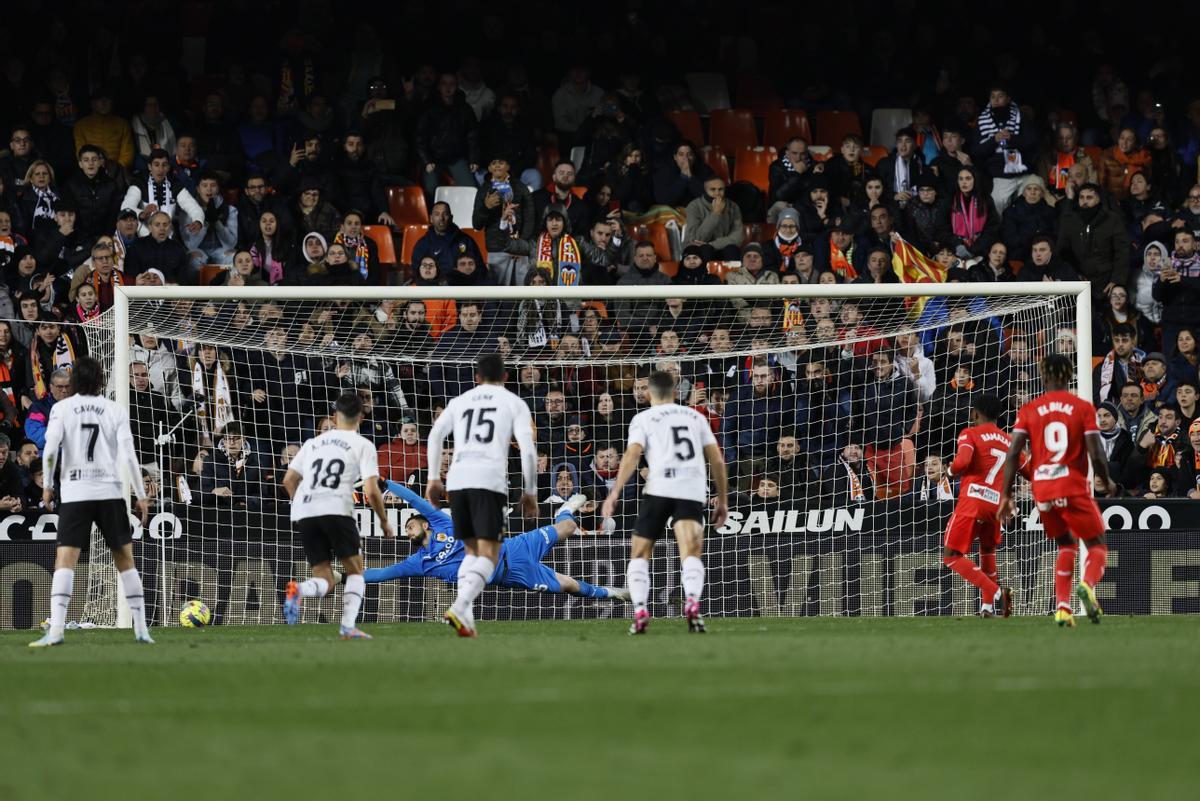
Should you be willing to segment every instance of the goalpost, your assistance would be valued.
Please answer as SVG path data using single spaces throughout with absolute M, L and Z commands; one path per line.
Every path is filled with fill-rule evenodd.
M 1091 398 L 1091 297 L 1084 281 L 1002 284 L 869 284 L 553 287 L 119 287 L 101 324 L 86 327 L 90 350 L 111 368 L 111 394 L 155 435 L 141 441 L 140 459 L 158 491 L 148 528 L 137 532 L 135 549 L 148 593 L 148 618 L 171 625 L 183 601 L 199 597 L 226 624 L 278 623 L 285 581 L 308 572 L 279 487 L 291 444 L 312 436 L 340 391 L 358 391 L 372 410 L 363 432 L 378 442 L 384 475 L 423 494 L 425 438 L 439 405 L 470 386 L 472 359 L 487 350 L 506 352 L 512 386 L 534 406 L 542 458 L 539 520 L 509 519 L 512 534 L 549 523 L 555 491 L 581 484 L 603 501 L 611 458 L 624 448 L 627 421 L 639 404 L 638 378 L 659 367 L 680 375 L 681 399 L 709 416 L 731 464 L 731 520 L 706 538 L 706 615 L 871 615 L 972 614 L 979 598 L 940 564 L 941 534 L 953 505 L 926 475 L 926 457 L 950 458 L 972 394 L 990 390 L 1005 402 L 1007 427 L 1021 402 L 1038 393 L 1036 360 L 1053 349 L 1076 356 L 1078 394 Z M 621 584 L 636 500 L 630 499 L 608 533 L 593 512 L 579 518 L 587 532 L 561 542 L 544 560 L 559 572 L 600 584 Z M 1006 532 L 999 558 L 1001 580 L 1014 586 L 1018 614 L 1041 614 L 1051 609 L 1052 546 L 1024 514 Z M 531 619 L 626 615 L 625 605 L 491 587 L 482 596 L 481 617 Z M 367 621 L 436 620 L 454 589 L 428 578 L 371 585 L 363 610 Z M 103 557 L 90 562 L 85 620 L 101 625 L 118 625 L 116 575 Z M 658 544 L 651 599 L 656 615 L 679 611 L 678 558 L 669 537 Z M 384 541 L 366 505 L 356 511 L 368 567 L 400 562 L 412 551 L 406 540 Z M 442 324 L 453 300 L 460 324 L 429 341 L 402 328 L 408 304 Z M 305 620 L 332 620 L 340 608 L 340 590 L 305 608 Z M 131 387 L 130 364 L 146 366 L 151 386 Z M 396 501 L 388 511 L 398 532 L 412 510 Z

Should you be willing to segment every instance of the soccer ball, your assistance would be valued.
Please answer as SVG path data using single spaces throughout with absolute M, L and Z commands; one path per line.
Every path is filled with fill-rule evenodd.
M 204 627 L 211 623 L 212 615 L 210 610 L 204 603 L 199 600 L 190 600 L 183 607 L 180 612 L 179 617 L 180 622 L 183 627 L 193 628 Z

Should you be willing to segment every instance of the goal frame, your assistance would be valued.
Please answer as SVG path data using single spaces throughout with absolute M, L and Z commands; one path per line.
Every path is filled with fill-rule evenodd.
M 129 371 L 130 302 L 144 300 L 187 300 L 209 302 L 236 301 L 319 301 L 334 298 L 356 301 L 383 300 L 462 300 L 518 302 L 524 300 L 648 300 L 674 298 L 689 300 L 713 300 L 733 297 L 758 300 L 784 300 L 797 297 L 812 298 L 994 297 L 1017 296 L 1073 297 L 1075 304 L 1077 395 L 1090 401 L 1092 393 L 1092 325 L 1091 284 L 1083 281 L 1051 282 L 1015 282 L 1001 283 L 948 283 L 820 284 L 799 286 L 784 284 L 742 286 L 706 285 L 527 287 L 461 287 L 377 286 L 363 287 L 289 286 L 257 287 L 149 286 L 126 285 L 114 287 L 112 383 L 116 402 L 127 408 L 130 402 Z M 118 597 L 117 626 L 128 628 L 132 622 L 127 608 Z M 166 571 L 162 571 L 165 597 Z M 1080 553 L 1081 568 L 1086 554 Z

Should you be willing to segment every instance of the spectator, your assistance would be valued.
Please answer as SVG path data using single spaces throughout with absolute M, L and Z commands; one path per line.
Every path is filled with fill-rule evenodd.
M 874 483 L 863 459 L 863 447 L 855 442 L 842 447 L 833 463 L 822 472 L 821 502 L 823 507 L 828 508 L 850 507 L 862 504 L 875 497 Z
M 983 259 L 971 267 L 968 271 L 969 280 L 976 282 L 1010 282 L 1016 280 L 1008 260 L 1008 251 L 1006 245 L 1002 242 L 998 241 L 992 243 Z
M 917 420 L 917 394 L 914 388 L 895 367 L 892 352 L 882 347 L 871 355 L 872 370 L 874 379 L 865 386 L 857 416 L 867 444 L 865 454 L 870 471 L 876 478 L 876 498 L 891 498 L 907 492 L 911 482 L 915 464 L 914 445 L 908 437 Z
M 200 451 L 193 466 L 200 475 L 202 493 L 219 500 L 212 501 L 219 508 L 257 510 L 261 505 L 261 487 L 257 459 L 238 422 L 231 422 L 225 427 L 214 452 Z
M 1135 344 L 1147 349 L 1156 347 L 1154 325 L 1130 304 L 1128 290 L 1123 286 L 1115 286 L 1109 294 L 1108 303 L 1103 310 L 1098 310 L 1094 317 L 1093 334 L 1093 356 L 1103 356 L 1112 349 L 1112 330 L 1118 323 L 1125 323 L 1133 329 Z
M 143 167 L 146 158 L 154 148 L 161 148 L 170 152 L 175 149 L 177 139 L 175 129 L 163 111 L 157 95 L 146 95 L 142 100 L 141 111 L 133 115 L 130 123 L 134 146 L 134 162 L 141 160 Z
M 675 147 L 670 161 L 657 166 L 654 173 L 654 203 L 676 207 L 684 207 L 705 194 L 705 184 L 714 174 L 706 164 L 697 158 L 696 145 L 686 140 L 681 142 Z
M 507 252 L 508 246 L 513 239 L 527 240 L 534 236 L 538 218 L 531 194 L 522 182 L 512 180 L 508 155 L 498 154 L 493 156 L 488 166 L 488 175 L 481 190 L 476 193 L 471 225 L 476 229 L 485 231 L 485 241 L 488 251 L 488 266 L 498 284 L 505 286 L 524 284 L 528 269 L 528 259 Z M 448 205 L 443 213 L 443 225 L 450 224 Z M 439 224 L 431 213 L 434 231 Z
M 561 85 L 554 93 L 551 99 L 554 125 L 564 146 L 568 146 L 574 143 L 574 136 L 600 103 L 604 93 L 602 89 L 591 83 L 588 69 L 577 65 L 568 71 Z
M 635 142 L 631 141 L 625 144 L 612 160 L 603 174 L 603 180 L 611 189 L 609 202 L 616 205 L 610 211 L 622 209 L 637 214 L 645 213 L 653 204 L 653 184 L 644 152 Z
M 88 258 L 90 241 L 76 228 L 77 208 L 69 198 L 60 198 L 55 204 L 53 224 L 44 227 L 35 241 L 35 252 L 39 266 L 56 276 L 73 271 Z
M 800 444 L 794 432 L 785 427 L 781 432 L 775 444 L 775 452 L 766 462 L 762 481 L 772 478 L 778 483 L 776 493 L 781 502 L 789 503 L 798 502 L 806 502 L 809 496 L 808 470 L 800 448 Z
M 382 478 L 402 482 L 411 474 L 427 465 L 426 447 L 419 431 L 417 423 L 409 421 L 401 424 L 399 437 L 379 449 L 379 464 Z
M 99 311 L 105 311 L 113 305 L 114 287 L 126 284 L 128 279 L 121 271 L 115 269 L 115 261 L 112 246 L 100 240 L 91 249 L 91 270 L 77 268 L 67 297 L 74 299 L 79 288 L 86 285 L 91 287 L 95 293 Z
M 73 128 L 76 151 L 89 144 L 98 146 L 124 168 L 132 169 L 135 155 L 134 142 L 130 125 L 125 119 L 113 114 L 113 105 L 111 92 L 106 87 L 100 87 L 93 92 L 91 100 L 92 113 L 76 122 Z
M 439 183 L 439 170 L 447 170 L 457 186 L 476 186 L 474 175 L 478 168 L 479 160 L 478 120 L 459 88 L 458 78 L 452 73 L 444 73 L 438 79 L 436 100 L 418 117 L 416 133 L 416 151 L 422 167 L 422 178 L 427 195 L 432 196 Z
M 473 384 L 473 368 L 462 364 L 463 360 L 476 356 L 489 343 L 488 328 L 484 323 L 484 310 L 481 303 L 473 301 L 462 301 L 457 304 L 457 324 L 439 336 L 438 341 L 431 354 L 430 377 L 431 390 L 435 398 L 453 398 Z
M 417 242 L 413 251 L 413 261 L 418 264 L 427 257 L 434 259 L 443 275 L 453 271 L 458 255 L 469 254 L 481 265 L 483 260 L 473 239 L 465 234 L 453 221 L 449 203 L 437 202 L 432 207 L 430 213 L 431 227 Z
M 515 94 L 505 93 L 499 97 L 494 111 L 483 120 L 480 132 L 482 157 L 489 163 L 499 158 L 506 162 L 521 184 L 533 191 L 541 188 L 542 178 L 536 167 L 537 155 L 533 131 L 524 118 L 521 102 Z
M 49 420 L 50 412 L 54 405 L 70 396 L 71 392 L 70 367 L 61 367 L 53 371 L 50 375 L 47 389 L 43 394 L 31 393 L 33 400 L 26 413 L 24 426 L 25 436 L 36 445 L 39 453 L 45 448 L 46 430 Z
M 57 227 L 54 215 L 54 208 L 60 201 L 60 195 L 55 185 L 55 173 L 47 161 L 35 160 L 31 165 L 25 175 L 18 200 L 18 213 L 25 227 L 24 232 L 35 246 L 47 230 Z
M 1129 239 L 1118 214 L 1100 205 L 1100 188 L 1093 184 L 1085 184 L 1079 189 L 1077 206 L 1071 205 L 1061 217 L 1056 250 L 1073 262 L 1082 276 L 1092 284 L 1093 299 L 1098 302 L 1106 297 L 1114 286 L 1127 284 L 1129 263 Z
M 30 169 L 37 160 L 33 135 L 29 125 L 17 125 L 11 129 L 7 152 L 0 157 L 0 182 L 11 191 L 18 191 L 23 187 Z
M 24 484 L 20 470 L 13 459 L 10 459 L 11 439 L 5 434 L 0 434 L 0 513 L 13 514 L 19 514 L 23 510 Z
M 191 252 L 192 266 L 196 271 L 205 264 L 232 265 L 239 229 L 236 208 L 228 204 L 220 193 L 219 178 L 215 173 L 206 171 L 199 175 L 196 199 L 203 213 L 201 228 L 193 232 L 190 227 L 185 227 L 182 236 L 184 244 Z
M 174 156 L 173 163 L 170 168 L 170 178 L 195 197 L 200 173 L 206 169 L 206 162 L 198 157 L 195 139 L 189 134 L 185 134 L 178 137 L 174 146 Z
M 121 204 L 122 196 L 115 181 L 105 169 L 103 152 L 95 145 L 86 145 L 79 149 L 78 170 L 63 185 L 63 194 L 73 202 L 76 208 L 75 228 L 83 238 L 89 239 L 111 232 Z
M 854 198 L 864 194 L 867 181 L 876 175 L 875 170 L 862 160 L 863 140 L 856 134 L 847 134 L 840 143 L 839 152 L 826 162 L 824 171 L 829 177 L 831 193 L 843 208 Z M 879 183 L 881 191 L 883 185 Z
M 1007 90 L 1001 86 L 994 86 L 989 92 L 989 105 L 979 115 L 976 125 L 976 134 L 970 154 L 982 171 L 991 176 L 992 182 L 991 196 L 996 215 L 1002 214 L 1021 187 L 1032 163 L 1031 152 L 1035 142 L 1034 124 L 1023 122 L 1019 106 L 1012 102 Z
M 208 157 L 208 168 L 237 178 L 242 175 L 243 166 L 241 148 L 236 127 L 229 122 L 225 112 L 225 104 L 223 96 L 220 92 L 209 92 L 204 99 L 200 116 L 191 129 L 197 149 Z
M 1179 428 L 1179 412 L 1175 404 L 1167 403 L 1158 410 L 1157 419 L 1142 427 L 1134 441 L 1133 451 L 1122 474 L 1122 485 L 1132 490 L 1146 487 L 1151 471 L 1165 469 L 1175 470 L 1177 463 L 1177 457 L 1183 450 L 1187 440 Z
M 1031 260 L 1022 271 L 1022 276 L 1029 270 L 1029 275 L 1021 280 L 1066 281 L 1082 280 L 1078 273 L 1074 268 L 1055 253 L 1055 239 L 1049 236 L 1042 235 L 1034 238 L 1031 247 Z
M 1200 366 L 1200 352 L 1195 329 L 1187 327 L 1179 329 L 1176 336 L 1174 354 L 1168 362 L 1168 376 L 1179 384 L 1185 381 L 1196 381 L 1200 375 L 1197 370 Z M 1170 343 L 1164 342 L 1164 352 L 1170 348 Z
M 1144 396 L 1141 384 L 1135 381 L 1129 381 L 1121 388 L 1118 409 L 1118 423 L 1129 432 L 1131 440 L 1135 441 L 1148 425 L 1152 425 L 1157 416 L 1154 410 L 1144 402 Z
M 964 167 L 959 170 L 957 180 L 958 190 L 951 202 L 950 222 L 953 235 L 950 241 L 958 257 L 964 259 L 985 255 L 1000 233 L 1000 215 L 992 199 L 982 191 L 974 167 Z
M 1192 422 L 1200 416 L 1200 408 L 1198 404 L 1200 400 L 1200 381 L 1193 377 L 1186 377 L 1180 380 L 1171 379 L 1175 385 L 1175 401 L 1180 411 L 1180 428 L 1185 429 L 1189 428 Z
M 726 283 L 732 286 L 746 286 L 778 284 L 780 279 L 778 274 L 765 269 L 762 245 L 753 242 L 746 245 L 742 250 L 740 267 L 726 275 Z M 744 322 L 749 320 L 751 311 L 750 301 L 740 297 L 731 297 L 729 301 L 739 318 Z
M 1000 237 L 1012 257 L 1023 262 L 1030 261 L 1033 240 L 1040 236 L 1055 237 L 1058 215 L 1054 208 L 1055 198 L 1046 194 L 1045 186 L 1040 177 L 1034 175 L 1029 177 L 1021 192 L 1004 213 L 1000 231 Z
M 794 414 L 794 404 L 778 384 L 773 369 L 764 362 L 758 362 L 751 368 L 749 385 L 738 388 L 727 404 L 721 426 L 727 463 L 731 465 L 733 474 L 740 477 L 753 473 L 756 468 L 754 463 L 767 458 L 769 449 L 778 439 L 785 417 L 790 420 Z
M 940 183 L 930 170 L 926 170 L 913 178 L 912 191 L 914 196 L 903 208 L 901 215 L 902 223 L 914 245 L 927 254 L 935 253 L 945 244 L 949 244 L 954 236 L 950 226 L 950 203 L 940 197 Z
M 262 214 L 269 211 L 275 215 L 277 221 L 283 224 L 285 228 L 296 229 L 285 202 L 281 196 L 274 191 L 265 177 L 258 175 L 250 175 L 245 181 L 243 190 L 236 206 L 238 214 L 238 241 L 241 246 L 247 247 L 259 236 L 259 224 Z M 306 223 L 301 225 L 298 230 L 305 231 L 321 231 L 328 241 L 336 230 L 336 212 L 330 205 L 329 209 L 334 218 L 328 222 L 329 233 L 325 234 L 321 228 L 311 227 Z M 316 206 L 319 195 L 311 198 L 310 206 Z
M 1200 421 L 1193 421 L 1189 426 L 1187 432 L 1188 444 L 1178 452 L 1178 466 L 1174 485 L 1178 496 L 1193 499 L 1200 499 Z
M 807 198 L 809 181 L 812 176 L 813 161 L 808 149 L 808 142 L 801 137 L 793 137 L 786 142 L 779 158 L 770 165 L 768 175 L 769 184 L 767 196 L 768 207 L 767 214 L 767 222 L 776 222 L 780 212 Z
M 360 209 L 367 218 L 381 225 L 395 226 L 395 220 L 388 214 L 385 184 L 374 165 L 367 156 L 365 140 L 361 131 L 353 130 L 347 132 L 342 143 L 342 149 L 334 170 L 336 189 L 334 195 L 337 205 L 343 209 Z
M 1147 149 L 1151 157 L 1149 171 L 1160 191 L 1163 198 L 1170 207 L 1175 208 L 1184 196 L 1187 184 L 1183 162 L 1171 140 L 1169 132 L 1163 126 L 1155 126 L 1149 133 Z
M 278 220 L 272 212 L 264 212 L 259 219 L 259 232 L 248 248 L 254 267 L 268 284 L 273 285 L 283 282 L 286 276 L 287 267 L 292 264 L 294 257 L 291 232 L 281 227 Z
M 895 136 L 895 147 L 891 154 L 881 159 L 875 168 L 884 186 L 885 194 L 901 209 L 905 208 L 912 199 L 916 191 L 918 177 L 932 172 L 925 163 L 922 155 L 917 151 L 916 144 L 917 134 L 910 126 L 899 130 Z
M 547 443 L 552 458 L 560 459 L 564 457 L 567 438 L 567 425 L 568 421 L 566 395 L 561 388 L 554 386 L 547 391 L 543 399 L 543 408 L 535 417 L 537 441 Z
M 1132 452 L 1133 444 L 1128 431 L 1118 424 L 1118 411 L 1116 405 L 1107 401 L 1097 406 L 1097 423 L 1109 468 L 1113 475 L 1121 476 Z
M 1151 352 L 1146 354 L 1141 364 L 1141 382 L 1145 403 L 1153 409 L 1160 409 L 1167 404 L 1175 405 L 1175 383 L 1167 376 L 1166 365 L 1166 357 L 1160 352 Z
M 135 451 L 140 465 L 158 465 L 157 437 L 161 434 L 171 434 L 179 440 L 181 433 L 174 430 L 178 420 L 178 415 L 164 394 L 155 391 L 151 388 L 149 367 L 143 362 L 131 360 L 129 378 L 130 389 L 129 406 L 130 424 L 134 439 Z
M 1128 198 L 1132 177 L 1139 172 L 1148 172 L 1151 166 L 1151 154 L 1139 144 L 1137 133 L 1129 128 L 1122 128 L 1115 145 L 1101 152 L 1097 171 L 1098 177 L 1097 182 L 1116 202 Z
M 1077 165 L 1083 169 L 1083 182 L 1098 183 L 1099 179 L 1097 169 L 1090 156 L 1079 144 L 1078 132 L 1074 123 L 1065 120 L 1056 126 L 1054 147 L 1039 160 L 1038 174 L 1048 184 L 1050 197 L 1061 199 L 1066 196 L 1071 168 Z
M 895 367 L 900 374 L 909 380 L 916 389 L 920 401 L 925 404 L 932 398 L 937 388 L 937 380 L 933 362 L 926 357 L 917 335 L 910 333 L 901 333 L 896 336 L 894 342 L 896 353 Z
M 1188 229 L 1182 228 L 1175 231 L 1174 244 L 1175 248 L 1170 263 L 1164 265 L 1153 285 L 1153 298 L 1163 304 L 1162 317 L 1162 339 L 1165 347 L 1174 347 L 1180 328 L 1196 328 L 1200 323 L 1200 252 L 1198 252 L 1196 236 Z
M 647 241 L 638 241 L 634 248 L 632 265 L 617 281 L 617 286 L 643 286 L 666 285 L 671 284 L 671 279 L 660 270 L 657 256 L 653 244 Z M 640 330 L 645 326 L 647 321 L 653 317 L 656 310 L 656 302 L 647 300 L 620 300 L 615 303 L 617 320 L 624 330 Z
M 724 181 L 717 176 L 704 181 L 704 195 L 690 202 L 687 207 L 686 235 L 689 243 L 703 247 L 703 261 L 720 260 L 732 261 L 738 259 L 744 235 L 741 211 L 736 203 L 726 198 L 726 186 Z
M 914 484 L 912 495 L 914 499 L 925 502 L 951 500 L 955 499 L 953 483 L 947 473 L 944 462 L 940 456 L 931 453 L 924 459 L 922 475 Z
M 176 410 L 181 410 L 183 405 L 183 395 L 180 387 L 175 356 L 168 346 L 167 342 L 151 334 L 140 334 L 135 337 L 136 342 L 130 346 L 130 361 L 142 363 L 146 368 L 150 390 L 164 396 Z
M 190 233 L 194 234 L 201 230 L 205 218 L 203 210 L 188 190 L 170 176 L 170 157 L 165 150 L 157 149 L 150 154 L 146 175 L 138 176 L 126 191 L 121 208 L 136 211 L 141 224 L 140 234 L 144 237 L 149 233 L 149 227 L 152 216 L 159 212 L 166 214 L 170 222 L 179 214 L 184 227 Z
M 590 221 L 587 205 L 573 191 L 576 184 L 576 170 L 571 160 L 563 159 L 556 164 L 552 173 L 550 185 L 542 188 L 531 194 L 535 223 L 535 227 L 543 222 L 550 210 L 556 210 L 563 214 L 568 223 L 567 232 L 572 234 L 585 231 Z
M 356 210 L 349 210 L 344 214 L 341 226 L 333 242 L 344 246 L 361 282 L 376 285 L 383 283 L 377 246 L 373 240 L 365 234 L 362 213 Z

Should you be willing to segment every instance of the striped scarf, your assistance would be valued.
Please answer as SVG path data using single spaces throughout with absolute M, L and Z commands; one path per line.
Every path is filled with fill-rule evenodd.
M 196 411 L 202 434 L 207 438 L 211 439 L 221 432 L 230 421 L 234 420 L 234 411 L 230 383 L 224 368 L 218 359 L 210 373 L 197 358 L 193 367 L 192 386 L 193 393 L 201 402 L 197 404 Z
M 995 134 L 1002 130 L 1008 130 L 1013 137 L 1019 135 L 1021 128 L 1021 114 L 1016 103 L 1010 102 L 1007 108 L 1008 114 L 1007 119 L 1001 122 L 996 121 L 995 109 L 990 107 L 983 110 L 978 117 L 978 135 L 980 140 L 984 141 L 994 138 Z M 1019 174 L 1026 171 L 1021 154 L 1016 148 L 1009 146 L 1012 138 L 996 145 L 1004 158 L 1004 174 Z
M 36 197 L 36 203 L 33 216 L 36 223 L 39 219 L 54 220 L 54 203 L 60 198 L 50 187 L 42 188 L 30 186 Z
M 361 278 L 365 281 L 368 277 L 369 271 L 369 250 L 366 243 L 366 237 L 350 238 L 339 232 L 333 242 L 343 244 L 352 256 L 352 260 L 357 267 Z
M 1177 429 L 1173 433 L 1166 435 L 1155 432 L 1155 442 L 1148 451 L 1146 465 L 1151 468 L 1176 467 L 1176 443 L 1179 437 L 1179 430 Z
M 547 270 L 552 277 L 552 283 L 561 286 L 575 286 L 580 284 L 581 272 L 581 260 L 579 248 L 573 237 L 564 233 L 558 240 L 556 253 L 553 238 L 549 233 L 544 232 L 538 236 L 536 252 L 536 268 Z
M 38 341 L 31 343 L 31 358 L 34 392 L 37 399 L 45 398 L 49 391 L 47 379 L 48 375 L 59 369 L 71 370 L 75 360 L 74 346 L 69 337 L 65 334 L 60 334 L 54 345 L 53 364 L 49 370 L 43 367 L 39 352 Z
M 95 308 L 98 315 L 100 309 L 106 309 L 113 305 L 114 287 L 126 285 L 125 276 L 118 270 L 113 270 L 107 281 L 101 279 L 98 270 L 93 269 L 87 280 L 96 291 L 98 302 Z
M 831 237 L 830 242 L 830 266 L 833 272 L 846 282 L 852 281 L 858 278 L 858 274 L 851 261 L 852 254 L 854 249 L 852 245 L 848 250 L 844 252 L 837 247 L 833 242 Z

